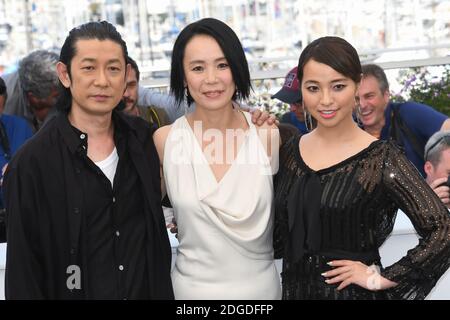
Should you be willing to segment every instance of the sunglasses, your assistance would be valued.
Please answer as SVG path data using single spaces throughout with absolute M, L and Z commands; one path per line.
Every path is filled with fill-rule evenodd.
M 437 140 L 426 150 L 425 149 L 424 159 L 428 159 L 428 156 L 431 151 L 432 150 L 443 141 L 448 145 L 450 145 L 450 131 L 448 134 L 441 137 Z

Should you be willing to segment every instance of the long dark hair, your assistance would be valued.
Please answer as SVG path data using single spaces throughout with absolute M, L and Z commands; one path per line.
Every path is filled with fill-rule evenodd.
M 105 20 L 100 22 L 92 22 L 86 23 L 72 29 L 66 39 L 61 49 L 59 60 L 67 66 L 68 75 L 71 79 L 71 63 L 73 58 L 76 54 L 76 42 L 79 40 L 88 40 L 92 39 L 103 40 L 110 40 L 120 45 L 123 50 L 124 60 L 126 64 L 128 53 L 126 43 L 113 25 Z M 71 109 L 72 95 L 70 89 L 64 87 L 60 82 L 59 89 L 59 96 L 57 104 L 58 110 L 67 112 Z M 122 99 L 118 106 L 120 108 L 123 103 Z
M 250 75 L 248 67 L 248 63 L 242 46 L 235 32 L 227 25 L 221 21 L 213 18 L 206 18 L 190 24 L 184 28 L 178 36 L 175 42 L 172 54 L 171 69 L 170 89 L 176 100 L 179 106 L 187 97 L 188 106 L 194 101 L 188 92 L 185 98 L 185 89 L 184 85 L 185 75 L 183 66 L 183 62 L 186 45 L 195 35 L 206 35 L 215 39 L 223 52 L 230 67 L 234 82 L 236 84 L 237 90 L 233 96 L 233 100 L 239 98 L 244 99 L 248 98 L 251 88 Z

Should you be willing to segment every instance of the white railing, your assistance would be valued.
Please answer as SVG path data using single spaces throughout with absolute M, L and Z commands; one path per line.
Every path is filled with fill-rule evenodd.
M 412 51 L 423 50 L 428 50 L 443 49 L 450 48 L 450 43 L 440 43 L 442 44 L 428 45 L 421 45 L 408 47 L 394 48 L 372 49 L 373 50 L 361 51 L 360 54 L 361 56 L 370 55 L 380 54 L 390 52 Z
M 435 57 L 423 59 L 413 59 L 401 61 L 380 62 L 376 64 L 380 66 L 384 69 L 398 69 L 429 66 L 445 65 L 450 64 L 450 56 L 445 56 L 443 57 Z M 260 80 L 284 78 L 291 68 L 282 68 L 278 69 L 259 71 L 251 71 L 251 80 Z M 142 80 L 141 84 L 146 87 L 155 88 L 165 88 L 169 86 L 169 78 L 160 78 L 158 79 L 150 79 Z M 295 66 L 299 57 L 283 57 L 285 58 L 263 59 L 262 58 L 260 63 L 271 63 L 284 62 L 282 63 L 293 62 L 289 65 Z M 373 61 L 373 59 L 369 60 L 362 60 L 362 63 L 368 63 Z

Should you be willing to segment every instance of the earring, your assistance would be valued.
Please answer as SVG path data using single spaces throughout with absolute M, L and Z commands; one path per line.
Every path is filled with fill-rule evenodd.
M 356 104 L 355 113 L 354 113 L 357 125 L 361 128 L 363 127 L 363 123 L 361 119 L 361 108 L 360 104 L 359 104 L 355 101 Z
M 186 106 L 187 104 L 188 108 L 193 100 L 190 94 L 188 87 L 186 86 L 184 89 L 184 94 L 186 101 Z
M 304 105 L 303 101 L 302 103 L 303 111 L 305 124 L 306 130 L 309 132 L 313 130 L 314 128 L 311 114 L 309 113 Z
M 240 92 L 239 91 L 237 86 L 236 85 L 235 90 L 233 95 L 233 99 L 239 101 L 241 100 Z
M 191 98 L 188 87 L 186 87 L 188 86 L 184 87 L 184 95 L 186 103 L 185 102 L 184 107 L 185 115 L 189 113 L 189 108 L 192 100 L 192 96 Z

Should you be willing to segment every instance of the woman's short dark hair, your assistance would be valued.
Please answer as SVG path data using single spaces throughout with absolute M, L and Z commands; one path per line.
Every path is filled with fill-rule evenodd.
M 298 79 L 301 85 L 303 74 L 303 70 L 308 61 L 311 60 L 328 65 L 336 71 L 358 83 L 361 81 L 362 70 L 360 60 L 357 51 L 352 45 L 342 38 L 330 36 L 326 36 L 315 40 L 308 45 L 301 53 L 298 64 Z
M 179 106 L 187 97 L 188 106 L 194 101 L 188 92 L 186 97 L 184 84 L 185 76 L 183 64 L 185 49 L 189 41 L 196 35 L 206 35 L 215 39 L 219 45 L 230 67 L 234 82 L 237 88 L 232 100 L 239 98 L 244 99 L 249 97 L 251 88 L 250 75 L 247 60 L 241 44 L 235 32 L 227 25 L 221 21 L 213 18 L 205 18 L 190 24 L 183 29 L 176 39 L 172 53 L 170 89 L 176 100 Z
M 79 40 L 87 40 L 96 39 L 101 41 L 104 40 L 110 40 L 120 45 L 123 51 L 124 61 L 126 64 L 128 53 L 126 44 L 120 34 L 112 24 L 106 21 L 102 21 L 100 22 L 92 22 L 86 23 L 72 29 L 66 39 L 61 49 L 59 61 L 65 64 L 67 68 L 69 78 L 71 78 L 71 63 L 73 58 L 76 54 L 76 42 Z M 60 92 L 57 107 L 58 109 L 66 112 L 70 110 L 72 97 L 71 93 L 69 88 L 65 88 L 60 82 L 59 88 Z

